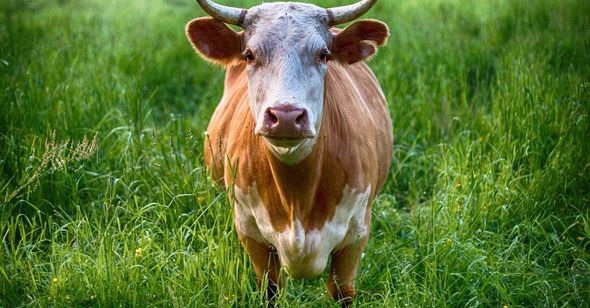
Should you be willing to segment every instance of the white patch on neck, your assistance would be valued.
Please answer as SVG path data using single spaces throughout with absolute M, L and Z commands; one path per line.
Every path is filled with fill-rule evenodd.
M 342 197 L 331 220 L 326 222 L 322 229 L 305 230 L 299 218 L 295 219 L 287 229 L 280 233 L 274 230 L 269 214 L 261 200 L 255 182 L 247 194 L 236 186 L 235 191 L 236 201 L 234 206 L 235 212 L 234 221 L 237 229 L 241 232 L 261 243 L 274 246 L 278 252 L 281 264 L 293 278 L 310 278 L 319 276 L 324 270 L 331 253 L 354 243 L 368 234 L 368 227 L 365 223 L 366 212 L 371 191 L 370 184 L 364 192 L 359 192 L 344 186 Z
M 286 147 L 276 146 L 271 143 L 265 138 L 264 140 L 267 146 L 273 155 L 278 159 L 284 163 L 288 165 L 294 165 L 300 162 L 312 153 L 313 148 L 317 141 L 317 138 L 307 139 L 295 146 L 291 147 Z

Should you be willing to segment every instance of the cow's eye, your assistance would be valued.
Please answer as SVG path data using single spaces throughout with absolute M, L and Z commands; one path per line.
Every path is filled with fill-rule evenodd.
M 252 51 L 248 48 L 243 52 L 243 54 L 242 55 L 245 60 L 251 63 L 255 61 L 255 57 Z
M 322 63 L 326 63 L 330 57 L 331 56 L 331 52 L 326 48 L 322 48 L 324 49 L 320 50 L 319 57 L 320 62 Z

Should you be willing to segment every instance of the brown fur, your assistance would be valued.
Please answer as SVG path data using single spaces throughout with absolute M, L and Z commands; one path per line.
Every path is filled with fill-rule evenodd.
M 229 68 L 226 79 L 224 96 L 212 118 L 208 130 L 209 139 L 206 144 L 205 159 L 215 179 L 219 181 L 223 178 L 227 186 L 235 184 L 246 193 L 255 181 L 258 187 L 265 187 L 259 193 L 270 214 L 274 218 L 273 225 L 278 232 L 282 232 L 297 214 L 307 228 L 322 228 L 325 221 L 329 220 L 335 211 L 335 205 L 340 201 L 342 190 L 346 184 L 360 191 L 371 185 L 374 193 L 380 189 L 388 172 L 392 153 L 392 126 L 384 98 L 372 73 L 365 64 L 361 63 L 345 67 L 331 63 L 327 75 L 324 114 L 319 139 L 311 155 L 296 165 L 289 166 L 281 162 L 268 151 L 261 137 L 254 135 L 254 120 L 250 112 L 247 91 L 247 80 L 243 64 Z M 237 176 L 234 183 L 232 167 L 237 169 Z
M 360 20 L 344 30 L 326 28 L 328 17 L 325 10 L 308 4 L 294 3 L 271 3 L 249 9 L 243 32 L 237 33 L 222 23 L 211 18 L 199 18 L 188 23 L 186 33 L 193 46 L 204 58 L 227 68 L 223 98 L 212 117 L 205 146 L 205 161 L 214 179 L 230 188 L 234 186 L 245 194 L 254 186 L 268 214 L 274 231 L 283 232 L 298 219 L 305 232 L 323 228 L 335 215 L 337 206 L 342 200 L 345 187 L 357 193 L 367 191 L 367 187 L 371 187 L 364 219 L 366 227 L 371 225 L 371 202 L 384 183 L 392 157 L 392 126 L 385 99 L 375 76 L 363 61 L 372 56 L 378 46 L 384 45 L 389 34 L 386 24 L 373 20 Z M 318 49 L 326 45 L 332 52 L 325 78 L 323 106 L 320 92 L 311 96 L 323 110 L 317 141 L 310 154 L 294 165 L 285 164 L 271 153 L 262 137 L 255 135 L 255 122 L 251 109 L 248 78 L 242 53 L 248 44 L 261 59 L 250 65 L 271 67 L 264 77 L 270 80 L 281 77 L 281 73 L 299 74 L 299 71 L 283 72 L 289 52 L 299 44 L 307 50 L 306 57 L 316 57 Z M 331 295 L 345 305 L 350 304 L 355 292 L 354 281 L 362 252 L 368 239 L 368 233 L 355 243 L 331 252 L 332 257 L 328 287 Z M 265 276 L 269 281 L 268 296 L 272 297 L 278 287 L 282 286 L 279 255 L 266 243 L 262 243 L 242 232 L 238 226 L 236 231 L 254 266 L 260 285 Z M 251 85 L 257 96 L 256 102 L 264 102 L 261 97 L 271 85 L 258 82 Z
M 281 162 L 270 153 L 261 137 L 254 135 L 254 120 L 249 109 L 248 84 L 244 63 L 229 68 L 226 75 L 224 95 L 211 120 L 208 130 L 209 138 L 206 145 L 205 160 L 215 180 L 228 186 L 235 185 L 245 192 L 256 182 L 262 200 L 270 215 L 274 229 L 278 232 L 283 232 L 297 216 L 306 230 L 320 228 L 333 216 L 345 185 L 363 192 L 369 184 L 372 188 L 365 221 L 370 226 L 371 213 L 370 205 L 377 192 L 381 189 L 388 172 L 392 156 L 392 126 L 386 102 L 376 79 L 364 62 L 345 66 L 330 62 L 327 75 L 323 116 L 319 139 L 312 153 L 297 165 L 289 166 Z M 339 299 L 354 296 L 354 279 L 367 236 L 356 245 L 345 247 L 341 250 L 333 253 L 329 290 L 334 298 Z M 272 255 L 269 249 L 260 250 L 264 245 L 239 233 L 241 239 L 252 258 L 258 276 L 262 277 L 267 271 L 272 283 L 279 284 L 276 265 L 277 257 Z M 256 260 L 270 260 L 273 267 L 264 266 Z M 255 250 L 247 248 L 257 246 Z

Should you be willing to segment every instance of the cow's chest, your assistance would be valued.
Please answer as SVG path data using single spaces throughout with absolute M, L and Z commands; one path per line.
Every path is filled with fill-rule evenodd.
M 277 250 L 282 265 L 290 275 L 296 278 L 309 278 L 319 276 L 324 270 L 331 253 L 351 244 L 366 236 L 368 232 L 368 226 L 364 223 L 371 189 L 370 185 L 363 193 L 344 186 L 341 201 L 337 204 L 334 216 L 325 222 L 320 229 L 305 230 L 301 220 L 297 217 L 281 232 L 274 230 L 272 222 L 273 218 L 269 214 L 258 193 L 255 182 L 247 193 L 236 187 L 235 191 L 236 201 L 234 206 L 235 212 L 234 222 L 239 232 L 252 238 L 259 242 L 272 246 Z

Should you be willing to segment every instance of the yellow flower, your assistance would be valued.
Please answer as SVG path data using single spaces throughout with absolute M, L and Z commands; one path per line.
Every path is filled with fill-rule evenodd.
M 137 257 L 141 257 L 143 253 L 143 249 L 140 247 L 139 247 L 135 249 L 135 256 Z
M 203 205 L 205 202 L 205 198 L 201 196 L 197 197 L 197 202 L 199 205 Z
M 447 239 L 446 242 L 447 246 L 452 246 L 453 244 L 453 240 L 451 239 Z
M 52 282 L 53 284 L 57 284 L 59 281 L 57 277 L 54 277 L 52 280 Z

